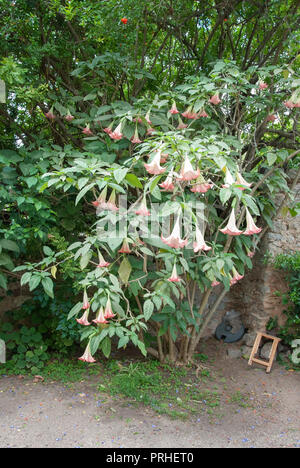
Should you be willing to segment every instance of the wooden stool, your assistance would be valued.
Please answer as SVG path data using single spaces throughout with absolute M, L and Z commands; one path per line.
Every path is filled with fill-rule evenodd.
M 269 335 L 259 332 L 258 332 L 254 343 L 248 363 L 248 365 L 252 365 L 253 362 L 263 365 L 267 367 L 266 372 L 269 373 L 271 369 L 273 363 L 277 348 L 278 344 L 281 340 L 280 338 Z M 258 350 L 261 340 L 262 336 L 273 341 L 269 357 L 269 361 L 264 361 L 260 359 L 254 357 L 256 354 Z

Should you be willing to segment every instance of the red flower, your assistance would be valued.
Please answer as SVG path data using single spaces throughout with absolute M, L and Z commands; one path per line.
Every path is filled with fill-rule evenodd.
M 121 22 L 124 24 L 127 24 L 128 20 L 127 18 L 121 18 Z

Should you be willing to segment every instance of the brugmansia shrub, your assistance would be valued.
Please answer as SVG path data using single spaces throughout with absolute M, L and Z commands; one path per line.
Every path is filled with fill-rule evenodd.
M 80 295 L 78 301 L 70 310 L 68 318 L 80 322 L 83 330 L 81 337 L 86 347 L 82 360 L 93 363 L 95 354 L 100 348 L 106 357 L 110 355 L 112 339 L 116 339 L 118 348 L 125 348 L 129 341 L 139 348 L 144 355 L 148 352 L 162 360 L 190 362 L 205 328 L 227 291 L 244 276 L 246 269 L 252 267 L 252 257 L 256 251 L 261 237 L 276 211 L 274 201 L 277 191 L 289 192 L 282 166 L 287 166 L 299 152 L 292 153 L 285 150 L 270 151 L 267 146 L 256 153 L 251 149 L 259 128 L 278 124 L 299 106 L 295 77 L 273 67 L 240 71 L 235 63 L 216 62 L 209 76 L 192 76 L 171 92 L 150 98 L 144 97 L 132 103 L 119 101 L 99 107 L 95 105 L 89 114 L 78 112 L 72 102 L 54 103 L 46 116 L 50 123 L 57 118 L 65 118 L 74 133 L 79 132 L 85 140 L 87 151 L 67 150 L 52 172 L 47 173 L 41 191 L 55 191 L 63 193 L 77 189 L 75 205 L 84 204 L 86 212 L 94 214 L 94 222 L 89 232 L 83 232 L 65 251 L 55 252 L 46 246 L 44 259 L 38 263 L 24 265 L 16 269 L 27 269 L 22 278 L 22 284 L 28 284 L 33 289 L 41 283 L 48 295 L 54 297 L 53 280 L 64 267 L 64 263 L 78 263 L 80 270 L 74 282 L 74 291 Z M 292 89 L 287 96 L 286 89 Z

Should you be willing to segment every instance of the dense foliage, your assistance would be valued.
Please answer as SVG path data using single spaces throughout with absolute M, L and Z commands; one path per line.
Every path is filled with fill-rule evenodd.
M 19 0 L 9 3 L 1 0 L 0 76 L 7 88 L 6 104 L 0 102 L 0 166 L 1 170 L 0 283 L 5 301 L 22 287 L 23 294 L 32 295 L 36 288 L 54 300 L 52 307 L 60 309 L 58 321 L 64 321 L 67 316 L 77 326 L 76 318 L 84 325 L 81 339 L 88 344 L 83 359 L 90 360 L 99 348 L 108 357 L 113 339 L 121 349 L 131 342 L 145 354 L 150 352 L 162 361 L 191 360 L 205 327 L 228 289 L 252 267 L 251 257 L 259 250 L 259 242 L 276 214 L 275 196 L 280 190 L 289 195 L 291 183 L 289 169 L 299 166 L 299 110 L 298 1 L 209 1 L 204 4 L 194 1 L 107 1 Z M 64 307 L 57 306 L 64 291 L 68 291 Z M 288 208 L 293 216 L 297 214 L 297 207 L 291 203 Z M 179 222 L 183 219 L 184 232 L 181 237 Z M 73 301 L 68 314 L 65 305 Z

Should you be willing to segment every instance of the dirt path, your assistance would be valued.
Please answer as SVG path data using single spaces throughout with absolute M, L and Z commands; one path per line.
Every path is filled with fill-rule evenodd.
M 185 421 L 171 419 L 143 407 L 135 407 L 121 398 L 113 399 L 96 391 L 95 382 L 76 384 L 70 388 L 56 382 L 50 383 L 40 382 L 34 383 L 32 378 L 0 377 L 0 447 L 85 448 L 103 447 L 108 448 L 224 448 L 259 448 L 300 447 L 300 373 L 288 371 L 276 362 L 270 374 L 266 374 L 265 369 L 259 366 L 248 367 L 246 359 L 229 359 L 221 346 L 217 346 L 213 370 L 220 379 L 227 382 L 221 406 L 213 415 L 201 411 Z M 226 399 L 226 392 L 236 396 L 236 404 L 227 404 Z M 246 404 L 241 404 L 244 395 L 248 395 Z

